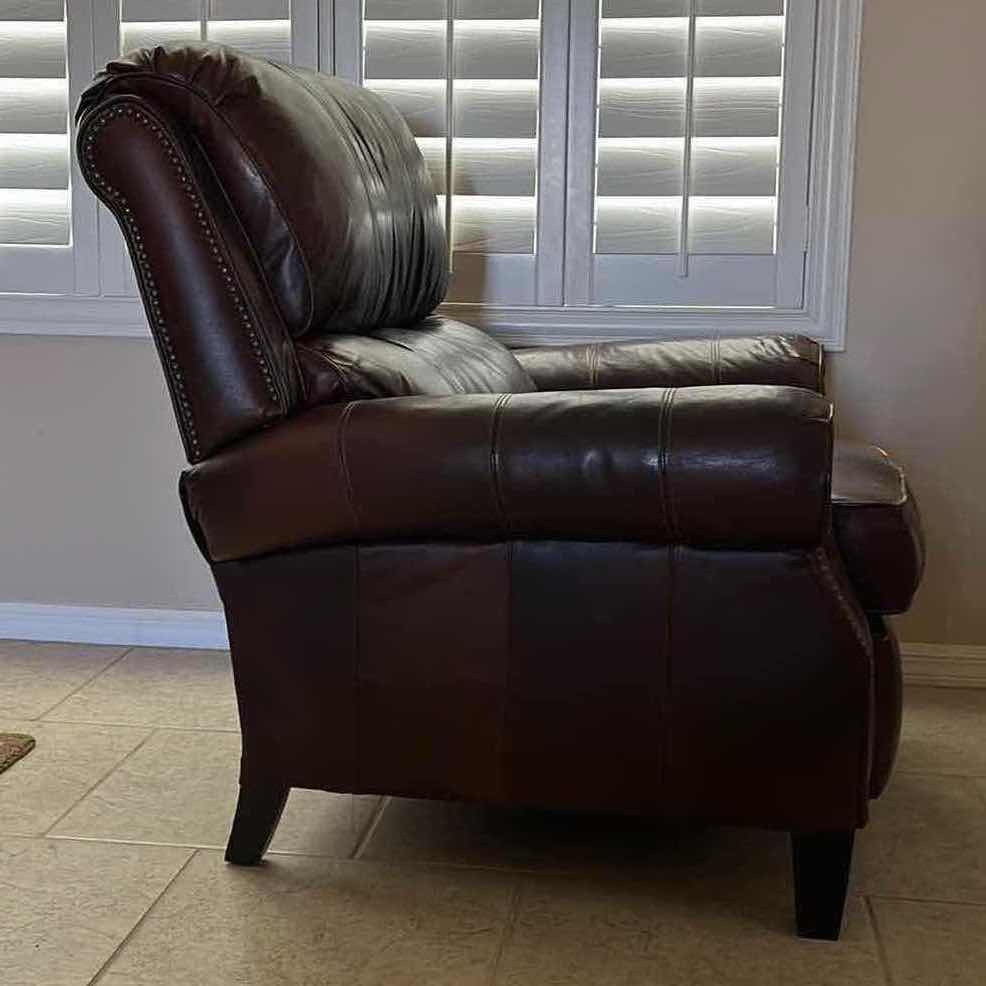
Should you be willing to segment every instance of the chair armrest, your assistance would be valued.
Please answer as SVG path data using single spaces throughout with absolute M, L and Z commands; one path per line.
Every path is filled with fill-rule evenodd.
M 841 441 L 836 443 L 833 456 L 832 511 L 834 533 L 849 579 L 865 611 L 880 614 L 895 614 L 907 611 L 921 582 L 925 564 L 925 544 L 920 514 L 902 468 L 882 449 L 859 442 Z
M 513 353 L 541 391 L 646 387 L 677 387 L 728 384 L 749 384 L 795 386 L 824 393 L 824 351 L 816 342 L 801 336 L 770 336 L 749 338 L 726 338 L 653 342 L 615 342 L 517 349 Z
M 770 387 L 707 388 L 378 399 L 317 408 L 222 451 L 182 474 L 182 495 L 189 521 L 210 561 L 226 561 L 305 545 L 396 540 L 601 539 L 747 548 L 819 545 L 827 523 L 832 447 L 831 404 L 802 389 Z

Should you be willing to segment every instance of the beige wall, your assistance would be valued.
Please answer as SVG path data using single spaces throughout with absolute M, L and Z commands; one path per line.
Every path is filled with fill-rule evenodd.
M 949 0 L 930 14 L 925 0 L 867 0 L 850 322 L 847 352 L 832 356 L 830 378 L 842 431 L 885 444 L 907 464 L 923 507 L 931 548 L 926 584 L 912 613 L 900 623 L 907 641 L 985 644 L 986 473 L 980 432 L 986 425 L 986 391 L 980 384 L 986 365 L 986 129 L 980 105 L 986 77 L 981 40 L 986 34 L 986 5 L 980 0 Z M 0 338 L 0 600 L 172 608 L 216 608 L 216 594 L 181 519 L 174 485 L 182 458 L 152 346 L 141 340 Z
M 986 461 L 983 453 L 986 421 L 986 123 L 981 107 L 986 75 L 981 39 L 986 35 L 986 5 L 980 0 L 947 0 L 931 9 L 924 0 L 866 0 L 849 330 L 846 352 L 831 357 L 831 388 L 842 430 L 883 444 L 895 452 L 908 468 L 923 511 L 930 549 L 926 580 L 913 612 L 899 622 L 903 638 L 911 641 L 986 644 Z
M 218 608 L 218 602 L 207 570 L 184 526 L 175 485 L 183 456 L 153 344 L 139 339 L 0 337 L 0 600 L 153 608 Z

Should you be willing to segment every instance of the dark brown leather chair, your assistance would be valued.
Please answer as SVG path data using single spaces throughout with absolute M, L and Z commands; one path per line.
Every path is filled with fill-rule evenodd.
M 832 408 L 823 395 L 822 350 L 801 337 L 619 343 L 510 351 L 476 328 L 432 315 L 447 290 L 446 240 L 421 155 L 400 116 L 374 94 L 325 76 L 267 63 L 220 47 L 142 50 L 110 65 L 82 98 L 77 144 L 85 177 L 123 227 L 191 466 L 180 478 L 190 528 L 212 569 L 226 610 L 243 735 L 240 797 L 226 858 L 255 864 L 263 855 L 291 786 L 775 827 L 793 834 L 798 926 L 803 936 L 837 937 L 854 835 L 891 771 L 900 724 L 900 662 L 883 615 L 906 609 L 921 576 L 923 552 L 917 516 L 901 472 L 882 451 L 864 446 L 833 448 Z

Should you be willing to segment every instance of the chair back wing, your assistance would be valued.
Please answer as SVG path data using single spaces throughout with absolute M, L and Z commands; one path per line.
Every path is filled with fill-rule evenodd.
M 147 313 L 165 368 L 190 462 L 291 412 L 302 398 L 293 341 L 315 332 L 368 332 L 383 326 L 410 325 L 429 315 L 444 297 L 448 277 L 446 242 L 435 196 L 418 147 L 399 114 L 374 94 L 331 77 L 271 63 L 221 46 L 142 49 L 108 65 L 83 95 L 78 112 L 78 153 L 86 180 L 121 223 L 132 256 Z

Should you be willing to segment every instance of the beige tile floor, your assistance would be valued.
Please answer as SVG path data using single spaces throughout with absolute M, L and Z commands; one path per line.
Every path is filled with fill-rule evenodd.
M 0 777 L 0 982 L 5 986 L 173 986 L 384 984 L 388 986 L 562 986 L 978 986 L 986 982 L 986 692 L 909 689 L 905 732 L 896 776 L 860 839 L 847 929 L 840 944 L 803 943 L 792 936 L 789 863 L 783 834 L 732 830 L 681 831 L 624 821 L 294 791 L 265 866 L 248 870 L 226 866 L 221 855 L 234 799 L 239 746 L 228 658 L 224 653 L 0 642 L 0 730 L 32 732 L 38 748 Z

